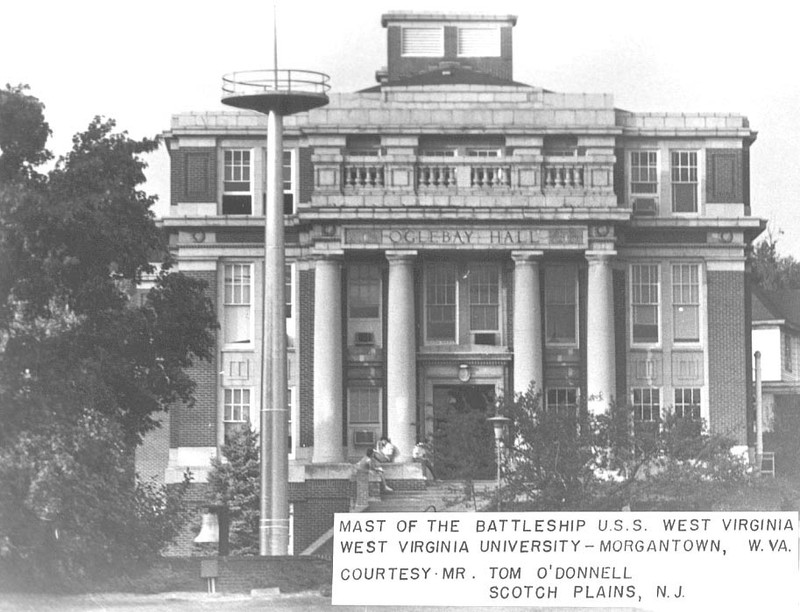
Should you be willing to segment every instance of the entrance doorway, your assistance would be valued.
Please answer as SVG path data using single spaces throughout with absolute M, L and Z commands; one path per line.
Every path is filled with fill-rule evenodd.
M 492 426 L 486 419 L 494 414 L 495 385 L 433 385 L 434 426 L 433 445 L 434 465 L 436 478 L 446 480 L 486 480 L 494 478 L 496 473 L 494 432 Z

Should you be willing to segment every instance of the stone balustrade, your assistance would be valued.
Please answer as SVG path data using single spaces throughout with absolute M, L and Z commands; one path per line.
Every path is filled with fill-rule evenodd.
M 343 172 L 343 188 L 346 190 L 355 190 L 363 188 L 370 189 L 381 188 L 385 186 L 385 174 L 383 164 L 366 163 L 349 163 L 344 165 Z
M 508 166 L 482 165 L 472 165 L 470 168 L 470 183 L 472 187 L 485 188 L 505 188 L 510 187 L 510 169 Z
M 438 164 L 427 164 L 419 164 L 416 169 L 416 183 L 419 189 L 446 189 L 456 186 L 456 167 L 452 165 Z
M 598 185 L 596 175 L 598 171 L 610 176 L 611 165 L 573 161 L 546 161 L 542 163 L 521 162 L 515 163 L 507 159 L 486 160 L 462 159 L 433 160 L 422 158 L 415 161 L 390 162 L 377 163 L 374 159 L 368 161 L 346 160 L 341 166 L 341 190 L 345 193 L 382 190 L 445 193 L 461 193 L 494 191 L 501 192 L 505 190 L 574 193 L 584 191 L 596 192 L 598 186 L 611 189 L 611 183 L 606 181 Z M 410 174 L 413 178 L 398 185 L 394 179 L 398 171 Z M 335 185 L 316 185 L 316 189 L 328 190 Z
M 583 189 L 585 186 L 584 180 L 585 168 L 583 164 L 577 163 L 554 163 L 548 162 L 542 166 L 542 184 L 544 189 Z

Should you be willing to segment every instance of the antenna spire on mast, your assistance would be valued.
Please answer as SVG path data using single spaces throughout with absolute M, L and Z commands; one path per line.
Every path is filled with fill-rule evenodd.
M 277 0 L 273 0 L 273 66 L 275 74 L 275 85 L 277 90 L 278 68 L 278 39 L 277 16 Z

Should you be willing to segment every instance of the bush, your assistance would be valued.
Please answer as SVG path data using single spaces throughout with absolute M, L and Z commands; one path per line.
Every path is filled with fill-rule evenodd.
M 800 496 L 788 482 L 755 476 L 744 459 L 731 453 L 732 441 L 707 433 L 701 421 L 678 418 L 668 413 L 662 421 L 645 428 L 633 423 L 628 407 L 611 405 L 606 414 L 594 416 L 581 407 L 568 411 L 546 410 L 538 393 L 530 390 L 502 404 L 503 413 L 512 419 L 513 425 L 503 467 L 503 483 L 497 501 L 506 509 L 529 510 L 619 510 L 626 507 L 635 510 L 674 510 L 695 511 L 725 509 L 797 508 Z
M 223 506 L 227 509 L 229 524 L 229 553 L 234 554 L 259 554 L 259 529 L 260 513 L 259 509 L 260 451 L 258 434 L 252 431 L 248 425 L 231 432 L 221 450 L 221 457 L 215 457 L 212 461 L 212 469 L 208 477 L 208 482 L 212 492 L 210 505 Z

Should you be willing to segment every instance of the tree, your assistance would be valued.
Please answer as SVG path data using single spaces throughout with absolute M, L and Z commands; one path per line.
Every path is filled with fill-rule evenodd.
M 28 180 L 39 177 L 34 168 L 52 158 L 52 154 L 44 147 L 51 133 L 48 125 L 44 118 L 44 106 L 38 99 L 25 93 L 28 89 L 26 85 L 11 86 L 7 84 L 5 89 L 0 91 L 0 184 L 19 179 Z
M 179 512 L 174 495 L 151 484 L 135 483 L 132 454 L 145 433 L 157 425 L 154 415 L 176 401 L 191 402 L 194 385 L 184 370 L 196 359 L 211 358 L 216 318 L 203 282 L 170 271 L 168 258 L 155 278 L 155 286 L 140 305 L 136 288 L 144 275 L 156 273 L 152 261 L 166 252 L 151 209 L 155 199 L 142 191 L 145 164 L 140 156 L 157 148 L 156 140 L 135 140 L 114 131 L 115 122 L 96 117 L 85 132 L 73 137 L 73 148 L 46 175 L 37 174 L 35 165 L 48 158 L 41 135 L 49 133 L 39 102 L 19 86 L 2 92 L 2 151 L 0 163 L 6 178 L 0 185 L 0 433 L 0 557 L 26 577 L 52 584 L 113 569 L 162 548 L 176 532 Z
M 612 404 L 606 414 L 595 416 L 588 414 L 584 408 L 566 411 L 550 410 L 543 407 L 538 394 L 530 390 L 504 403 L 503 412 L 512 419 L 513 425 L 503 467 L 503 483 L 498 500 L 504 509 L 529 510 L 667 510 L 764 509 L 763 500 L 773 499 L 771 510 L 797 505 L 798 493 L 786 483 L 758 478 L 749 471 L 747 463 L 740 457 L 731 453 L 731 442 L 708 433 L 698 421 L 665 413 L 659 426 L 645 429 L 632 422 L 630 409 Z
M 783 256 L 779 254 L 777 249 L 778 239 L 774 237 L 772 232 L 768 230 L 766 236 L 756 245 L 752 245 L 748 248 L 747 259 L 749 266 L 751 280 L 763 289 L 769 291 L 775 291 L 788 289 L 795 290 L 800 289 L 800 263 L 790 256 Z
M 234 554 L 257 554 L 259 550 L 259 524 L 260 516 L 259 507 L 260 451 L 258 434 L 252 431 L 248 425 L 234 431 L 222 448 L 222 458 L 216 457 L 212 459 L 212 469 L 207 479 L 212 491 L 211 504 L 226 507 L 229 522 L 229 551 Z

